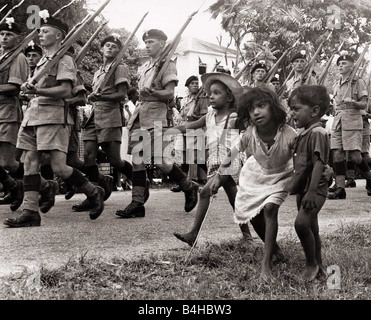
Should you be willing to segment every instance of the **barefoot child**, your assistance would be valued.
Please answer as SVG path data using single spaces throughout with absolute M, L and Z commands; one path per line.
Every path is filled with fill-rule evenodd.
M 314 279 L 319 271 L 323 271 L 321 252 L 321 243 L 319 235 L 318 218 L 318 214 L 326 200 L 328 183 L 331 173 L 327 164 L 329 156 L 329 139 L 326 131 L 321 125 L 321 118 L 329 107 L 330 99 L 325 87 L 317 85 L 303 85 L 292 92 L 288 102 L 294 119 L 298 128 L 304 129 L 297 138 L 294 150 L 294 176 L 291 183 L 291 193 L 297 195 L 297 201 L 298 213 L 295 223 L 295 229 L 303 247 L 306 258 L 306 266 L 303 275 L 304 279 L 310 281 Z
M 194 223 L 190 232 L 184 234 L 174 233 L 177 238 L 192 246 L 194 243 L 209 206 L 211 194 L 210 189 L 211 183 L 222 160 L 226 157 L 228 152 L 238 140 L 238 129 L 235 133 L 227 129 L 235 129 L 235 125 L 237 117 L 236 108 L 238 101 L 243 89 L 236 79 L 225 73 L 211 73 L 202 75 L 201 79 L 206 90 L 209 94 L 209 99 L 212 110 L 197 121 L 174 127 L 184 133 L 188 129 L 196 129 L 206 127 L 209 150 L 209 154 L 207 162 L 208 172 L 208 181 L 201 192 Z M 237 191 L 237 186 L 235 181 L 232 176 L 238 176 L 239 166 L 239 160 L 235 159 L 231 164 L 229 172 L 220 179 L 220 184 L 224 189 L 233 208 L 234 208 L 234 202 Z M 244 236 L 252 240 L 252 237 L 247 224 L 242 224 L 241 229 Z
M 281 259 L 282 253 L 276 242 L 278 227 L 278 209 L 288 195 L 288 188 L 293 172 L 292 154 L 296 133 L 293 128 L 285 124 L 286 120 L 286 114 L 275 93 L 264 87 L 258 87 L 248 90 L 242 97 L 238 111 L 241 118 L 250 121 L 252 125 L 248 127 L 239 144 L 231 150 L 231 158 L 236 157 L 239 152 L 245 152 L 247 157 L 239 177 L 239 186 L 235 202 L 235 222 L 241 225 L 250 221 L 258 235 L 265 243 L 265 251 L 260 275 L 264 279 L 272 278 L 272 263 L 273 255 Z M 223 177 L 222 175 L 216 175 L 210 188 L 213 193 L 217 192 Z M 219 170 L 222 174 L 228 164 L 224 160 Z

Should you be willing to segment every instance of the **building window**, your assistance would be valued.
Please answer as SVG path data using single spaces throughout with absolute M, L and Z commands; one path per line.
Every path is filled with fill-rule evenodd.
M 206 73 L 207 65 L 206 63 L 199 63 L 199 74 L 201 75 L 205 73 Z

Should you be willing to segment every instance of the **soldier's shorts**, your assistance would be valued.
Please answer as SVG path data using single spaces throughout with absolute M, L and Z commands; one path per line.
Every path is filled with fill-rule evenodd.
M 101 129 L 96 129 L 94 123 L 89 123 L 84 129 L 82 132 L 82 140 L 85 141 L 95 141 L 99 144 L 106 142 L 120 142 L 121 144 L 122 134 L 122 127 L 107 128 Z
M 140 126 L 139 121 L 135 121 L 129 133 L 128 154 L 131 154 L 133 163 L 140 164 L 144 162 L 146 164 L 151 164 L 151 157 L 154 157 L 154 162 L 158 164 L 162 163 L 164 158 L 171 159 L 173 158 L 172 153 L 174 147 L 169 146 L 172 141 L 164 141 L 164 137 L 164 133 L 170 128 L 163 128 L 159 135 L 155 135 L 155 129 L 141 129 Z M 174 158 L 173 160 L 170 162 L 174 162 Z M 175 134 L 173 132 L 172 136 Z M 171 140 L 169 139 L 165 139 L 166 140 Z
M 361 152 L 364 153 L 369 152 L 370 148 L 370 124 L 367 119 L 364 119 L 363 122 L 364 127 L 363 130 L 362 148 Z
M 331 132 L 331 149 L 341 149 L 345 151 L 352 151 L 357 150 L 361 151 L 362 147 L 362 140 L 363 130 L 342 130 L 341 124 L 340 120 L 338 124 Z
M 17 143 L 17 148 L 24 150 L 31 151 L 45 151 L 58 150 L 67 153 L 71 129 L 70 125 L 63 126 L 62 124 L 50 124 L 52 125 L 29 126 L 25 127 L 21 127 L 19 131 Z
M 15 122 L 6 122 L 4 123 L 0 123 L 0 142 L 5 142 L 10 143 L 15 146 L 16 146 L 18 133 L 20 125 L 19 123 Z

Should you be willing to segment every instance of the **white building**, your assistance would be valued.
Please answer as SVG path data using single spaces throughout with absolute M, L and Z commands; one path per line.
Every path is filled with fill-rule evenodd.
M 234 65 L 236 62 L 237 51 L 236 50 L 223 47 L 218 44 L 214 44 L 209 42 L 192 37 L 182 38 L 175 52 L 173 60 L 176 60 L 179 81 L 178 85 L 175 89 L 175 96 L 182 97 L 186 95 L 187 93 L 185 85 L 187 78 L 193 75 L 200 77 L 202 73 L 212 72 L 217 62 L 220 62 L 217 68 L 228 68 L 231 72 L 233 76 Z

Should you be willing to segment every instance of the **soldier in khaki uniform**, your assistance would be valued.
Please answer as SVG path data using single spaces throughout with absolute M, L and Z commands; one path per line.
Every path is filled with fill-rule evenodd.
M 68 146 L 72 122 L 72 118 L 65 109 L 65 98 L 71 97 L 73 85 L 76 78 L 76 69 L 73 59 L 65 54 L 48 73 L 44 74 L 36 86 L 29 83 L 24 83 L 21 88 L 24 93 L 33 95 L 24 116 L 19 133 L 17 143 L 17 148 L 24 150 L 25 164 L 25 172 L 23 181 L 24 187 L 24 200 L 22 213 L 15 218 L 6 219 L 4 223 L 10 227 L 26 227 L 39 226 L 41 221 L 39 210 L 39 190 L 43 188 L 39 169 L 41 152 L 49 152 L 53 172 L 59 177 L 72 183 L 86 194 L 95 205 L 89 214 L 91 219 L 97 219 L 104 209 L 104 190 L 91 184 L 79 171 L 66 165 Z M 42 19 L 39 35 L 40 43 L 46 53 L 36 66 L 35 73 L 39 72 L 48 60 L 59 48 L 65 36 L 68 32 L 68 26 L 61 21 L 52 17 Z
M 95 72 L 92 86 L 93 88 L 93 93 L 89 95 L 88 99 L 93 105 L 93 111 L 91 116 L 84 127 L 82 138 L 84 142 L 84 157 L 85 167 L 84 171 L 91 182 L 98 185 L 99 179 L 99 171 L 96 161 L 99 145 L 106 152 L 108 159 L 111 165 L 126 176 L 131 180 L 132 176 L 132 165 L 128 162 L 121 159 L 120 153 L 122 134 L 122 120 L 120 106 L 120 102 L 125 100 L 129 83 L 128 74 L 126 68 L 123 63 L 119 64 L 110 78 L 99 94 L 94 93 L 105 78 L 105 74 L 109 71 L 110 67 L 121 48 L 122 44 L 118 35 L 114 34 L 106 37 L 102 40 L 101 45 L 103 56 L 103 65 Z M 87 199 L 81 203 L 73 206 L 73 211 L 85 211 L 90 209 L 93 204 Z
M 251 87 L 259 87 L 264 86 L 271 90 L 275 93 L 275 89 L 272 83 L 264 83 L 263 80 L 266 75 L 268 71 L 266 63 L 264 60 L 261 60 L 253 66 L 251 70 L 251 74 L 253 83 L 252 83 Z
M 289 97 L 294 89 L 304 84 L 311 85 L 316 85 L 317 83 L 316 78 L 311 75 L 308 74 L 304 79 L 303 77 L 303 73 L 306 66 L 308 62 L 307 59 L 306 51 L 305 50 L 301 50 L 300 52 L 295 53 L 291 59 L 292 66 L 294 71 L 294 76 L 286 82 L 287 97 Z
M 26 81 L 28 76 L 28 68 L 27 61 L 23 53 L 19 53 L 12 61 L 0 70 L 0 181 L 6 189 L 10 192 L 11 198 L 11 203 L 10 207 L 12 211 L 17 210 L 22 203 L 23 199 L 23 190 L 22 181 L 17 179 L 23 179 L 23 165 L 18 162 L 15 157 L 17 136 L 22 116 L 21 104 L 19 98 L 19 94 L 22 83 Z M 20 39 L 21 27 L 15 22 L 13 18 L 6 18 L 6 21 L 0 25 L 0 45 L 2 49 L 2 54 L 0 58 L 0 63 L 12 54 L 13 49 L 16 47 Z
M 178 82 L 176 67 L 174 62 L 170 62 L 169 66 L 157 83 L 151 83 L 157 74 L 158 70 L 156 66 L 156 61 L 161 54 L 166 44 L 167 36 L 163 31 L 156 29 L 152 29 L 144 33 L 142 39 L 145 43 L 147 52 L 150 58 L 139 70 L 139 82 L 140 98 L 139 103 L 127 126 L 130 132 L 129 151 L 133 157 L 132 202 L 123 210 L 118 210 L 116 214 L 123 218 L 145 217 L 145 213 L 144 202 L 145 202 L 146 174 L 145 162 L 149 161 L 144 157 L 153 157 L 157 167 L 170 177 L 170 179 L 177 183 L 185 194 L 186 202 L 185 207 L 185 211 L 189 212 L 196 206 L 198 198 L 198 186 L 187 178 L 178 165 L 172 163 L 169 155 L 164 154 L 164 150 L 170 141 L 163 141 L 163 134 L 158 136 L 154 134 L 156 126 L 167 127 L 167 101 L 174 99 L 174 89 Z M 141 152 L 145 153 L 142 162 Z M 140 138 L 143 138 L 143 142 L 139 142 Z M 145 152 L 150 151 L 149 155 Z M 141 143 L 143 147 L 140 148 Z M 162 148 L 162 150 L 156 150 Z
M 359 168 L 361 174 L 366 180 L 366 186 L 367 194 L 371 197 L 371 172 L 365 159 L 361 156 L 364 126 L 363 121 L 363 117 L 366 113 L 367 101 L 368 94 L 365 81 L 360 78 L 348 79 L 354 66 L 354 59 L 346 52 L 342 52 L 337 61 L 337 65 L 340 73 L 340 79 L 334 84 L 334 106 L 335 114 L 331 132 L 331 149 L 333 152 L 333 167 L 335 175 L 336 190 L 328 195 L 329 199 L 346 199 L 345 184 L 345 179 L 346 167 L 344 162 L 347 151 L 349 159 Z

